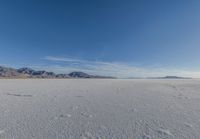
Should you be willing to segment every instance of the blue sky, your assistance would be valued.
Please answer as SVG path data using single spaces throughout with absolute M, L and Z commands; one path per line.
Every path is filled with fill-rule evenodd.
M 28 66 L 37 69 L 44 69 L 56 72 L 67 73 L 75 70 L 87 72 L 93 74 L 108 75 L 120 77 L 138 77 L 171 75 L 184 76 L 200 77 L 200 7 L 200 1 L 196 0 L 191 1 L 187 0 L 167 0 L 165 1 L 157 0 L 100 0 L 22 0 L 0 0 L 0 65 L 16 67 L 23 67 Z

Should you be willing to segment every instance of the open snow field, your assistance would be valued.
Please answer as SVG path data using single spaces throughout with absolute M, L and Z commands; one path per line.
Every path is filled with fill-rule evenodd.
M 105 79 L 73 79 L 59 80 L 55 79 L 49 80 L 36 79 L 20 80 L 6 80 L 2 79 L 0 82 L 0 139 L 200 139 L 200 80 L 127 80 Z

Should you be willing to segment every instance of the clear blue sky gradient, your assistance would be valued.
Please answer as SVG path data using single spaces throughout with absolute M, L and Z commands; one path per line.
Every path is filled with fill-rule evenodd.
M 151 67 L 181 69 L 200 70 L 200 7 L 200 1 L 196 0 L 188 1 L 190 0 L 156 0 L 87 0 L 38 0 L 0 0 L 0 65 L 22 66 L 39 65 L 46 65 L 53 66 L 58 65 L 73 68 L 68 61 L 49 60 L 47 56 L 63 58 L 72 58 L 87 61 L 82 63 L 83 69 L 87 67 L 84 64 L 98 61 L 112 63 L 124 63 L 127 65 L 142 68 L 147 68 Z M 129 76 L 138 76 L 136 74 Z

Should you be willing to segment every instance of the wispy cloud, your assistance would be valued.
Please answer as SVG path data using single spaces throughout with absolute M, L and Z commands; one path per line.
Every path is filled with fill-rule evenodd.
M 181 69 L 165 68 L 157 68 L 159 67 L 153 68 L 147 68 L 134 66 L 126 63 L 118 62 L 113 62 L 95 61 L 91 61 L 73 58 L 59 57 L 48 56 L 43 59 L 50 61 L 51 63 L 50 65 L 45 67 L 46 70 L 48 70 L 60 73 L 68 73 L 74 71 L 81 71 L 86 72 L 91 74 L 102 75 L 112 76 L 119 77 L 157 77 L 161 76 L 172 75 L 188 77 L 200 77 L 200 72 L 198 71 L 194 71 Z
M 72 58 L 60 57 L 47 56 L 43 59 L 51 61 L 64 62 L 70 62 L 79 63 L 88 64 L 95 65 L 93 64 L 106 65 L 115 66 L 116 64 L 116 62 L 111 62 L 113 63 L 109 62 L 95 61 L 91 61 L 79 59 Z
M 75 59 L 69 58 L 59 57 L 47 56 L 43 59 L 47 60 L 52 61 L 67 62 L 83 62 L 83 60 Z

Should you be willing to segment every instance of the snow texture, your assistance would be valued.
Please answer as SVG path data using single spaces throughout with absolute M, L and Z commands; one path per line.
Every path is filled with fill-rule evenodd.
M 14 79 L 2 79 L 0 82 L 0 139 L 200 139 L 200 80 L 167 80 L 139 79 L 131 80 L 109 79 L 42 79 Z

